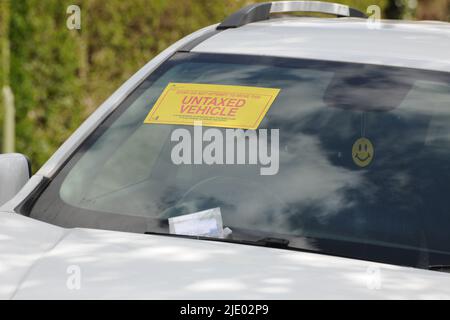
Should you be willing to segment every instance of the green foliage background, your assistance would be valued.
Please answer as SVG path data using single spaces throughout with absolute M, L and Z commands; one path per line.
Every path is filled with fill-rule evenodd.
M 11 51 L 11 70 L 10 81 L 15 96 L 16 116 L 16 151 L 27 155 L 32 159 L 35 170 L 44 163 L 56 149 L 93 110 L 130 76 L 159 52 L 180 38 L 200 28 L 223 20 L 227 15 L 248 4 L 257 1 L 233 0 L 129 0 L 1 0 L 10 2 L 10 14 L 11 18 L 8 35 L 0 32 L 1 37 L 9 36 Z M 67 15 L 66 10 L 71 3 L 81 6 L 82 30 L 68 30 L 66 26 Z M 346 3 L 365 12 L 368 5 L 377 4 L 384 10 L 393 4 L 391 0 L 357 0 L 341 1 L 334 2 Z M 3 108 L 0 108 L 0 122 L 2 116 Z M 0 20 L 5 12 L 0 12 Z

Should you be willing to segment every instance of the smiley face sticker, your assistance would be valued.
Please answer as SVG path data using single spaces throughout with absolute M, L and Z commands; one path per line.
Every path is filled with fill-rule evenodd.
M 369 139 L 365 138 L 360 138 L 353 144 L 352 151 L 352 158 L 355 164 L 360 167 L 364 167 L 368 166 L 371 162 L 374 156 L 374 150 L 373 145 Z

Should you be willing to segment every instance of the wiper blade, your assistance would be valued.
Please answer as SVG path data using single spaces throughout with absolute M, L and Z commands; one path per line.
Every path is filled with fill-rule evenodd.
M 267 237 L 267 238 L 260 239 L 255 242 L 257 243 L 267 247 L 280 248 L 287 248 L 289 245 L 290 241 L 286 239 L 280 238 Z
M 450 273 L 450 265 L 432 265 L 427 267 L 429 268 L 427 269 L 434 271 L 445 272 Z
M 145 232 L 145 234 L 152 235 L 162 236 L 177 237 L 192 239 L 212 241 L 225 242 L 242 244 L 262 246 L 266 247 L 277 248 L 288 248 L 290 241 L 288 239 L 268 237 L 256 240 L 231 239 L 229 238 L 216 238 L 203 236 L 183 235 L 174 234 L 157 232 Z

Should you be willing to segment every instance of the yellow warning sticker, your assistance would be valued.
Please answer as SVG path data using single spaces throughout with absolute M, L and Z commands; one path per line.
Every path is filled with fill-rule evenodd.
M 201 122 L 203 126 L 247 129 L 256 130 L 279 93 L 281 89 L 253 87 L 203 84 L 175 83 L 169 83 L 145 119 L 144 123 L 149 124 L 163 124 L 194 125 L 194 122 Z

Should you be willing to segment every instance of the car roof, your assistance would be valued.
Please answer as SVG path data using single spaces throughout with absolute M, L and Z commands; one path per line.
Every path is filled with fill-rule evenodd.
M 250 23 L 238 28 L 230 28 L 218 33 L 204 41 L 191 50 L 192 52 L 255 55 L 311 59 L 376 64 L 442 71 L 450 72 L 450 23 L 426 21 L 422 22 L 386 20 L 381 20 L 378 25 L 366 19 L 354 18 L 323 18 L 301 17 L 282 17 L 259 22 Z

